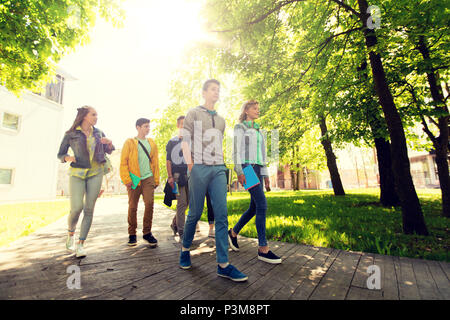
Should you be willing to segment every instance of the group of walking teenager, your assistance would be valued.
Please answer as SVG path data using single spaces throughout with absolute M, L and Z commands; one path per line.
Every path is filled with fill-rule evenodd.
M 239 251 L 238 235 L 244 226 L 254 217 L 258 236 L 258 259 L 268 263 L 278 264 L 283 261 L 269 249 L 266 237 L 266 221 L 267 203 L 263 186 L 270 192 L 264 137 L 257 122 L 259 115 L 259 103 L 252 99 L 243 104 L 238 124 L 234 128 L 233 158 L 234 168 L 242 185 L 246 184 L 245 168 L 251 165 L 260 183 L 248 189 L 251 197 L 249 207 L 232 228 L 228 228 L 227 199 L 228 170 L 224 163 L 223 148 L 223 141 L 225 129 L 225 119 L 214 110 L 220 94 L 220 83 L 213 78 L 204 83 L 202 93 L 204 101 L 203 105 L 190 109 L 185 116 L 178 117 L 177 122 L 178 134 L 166 144 L 166 166 L 168 178 L 164 192 L 177 199 L 176 213 L 170 226 L 174 234 L 178 234 L 181 244 L 179 266 L 184 270 L 192 267 L 190 250 L 206 198 L 208 207 L 209 236 L 215 238 L 217 267 L 217 275 L 235 281 L 245 281 L 249 278 L 230 263 L 228 253 L 229 246 L 234 251 Z M 58 156 L 64 162 L 71 162 L 70 179 L 71 208 L 66 246 L 68 250 L 75 250 L 77 257 L 87 256 L 83 246 L 91 224 L 95 202 L 99 194 L 102 178 L 106 170 L 106 153 L 111 153 L 114 149 L 112 142 L 105 138 L 104 134 L 94 126 L 97 120 L 97 113 L 91 106 L 78 109 L 77 118 L 69 131 L 64 136 Z M 120 176 L 128 191 L 128 231 L 129 237 L 128 246 L 136 245 L 137 213 L 137 204 L 142 193 L 145 206 L 143 224 L 143 238 L 152 246 L 157 246 L 157 241 L 151 232 L 153 216 L 154 190 L 159 184 L 158 150 L 153 139 L 147 138 L 150 128 L 150 121 L 146 119 L 138 119 L 136 123 L 137 136 L 126 141 L 121 153 Z M 74 244 L 74 234 L 77 221 L 83 208 L 84 212 L 78 244 Z M 74 157 L 69 156 L 67 152 L 69 147 L 73 149 Z

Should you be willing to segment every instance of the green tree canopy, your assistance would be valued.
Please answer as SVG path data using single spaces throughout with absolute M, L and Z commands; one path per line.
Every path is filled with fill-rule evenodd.
M 0 4 L 0 84 L 12 91 L 17 93 L 24 89 L 38 90 L 54 75 L 57 63 L 63 56 L 89 40 L 89 30 L 93 27 L 98 16 L 110 21 L 117 25 L 121 23 L 123 12 L 120 6 L 121 0 L 101 0 L 97 1 L 81 0 L 66 0 L 62 1 L 42 0 L 2 0 Z
M 219 114 L 225 118 L 226 124 L 226 135 L 224 141 L 224 148 L 229 151 L 224 154 L 226 163 L 230 163 L 231 159 L 231 150 L 232 144 L 231 135 L 239 115 L 240 107 L 244 100 L 241 92 L 239 82 L 234 76 L 216 64 L 218 60 L 216 51 L 207 43 L 199 43 L 186 50 L 182 66 L 174 73 L 172 81 L 170 85 L 170 93 L 171 102 L 158 121 L 154 130 L 159 152 L 161 163 L 166 163 L 166 152 L 165 148 L 168 141 L 177 134 L 176 119 L 182 115 L 186 115 L 187 111 L 203 103 L 202 92 L 203 83 L 207 80 L 212 78 L 216 79 L 221 83 L 220 94 L 220 99 L 216 105 Z M 162 180 L 167 177 L 167 173 L 165 169 L 161 173 Z
M 391 84 L 392 75 L 387 64 L 391 56 L 395 56 L 391 49 L 402 44 L 391 41 L 394 32 L 387 25 L 379 30 L 380 20 L 374 22 L 374 11 L 365 0 L 342 1 L 338 0 L 309 1 L 305 0 L 280 1 L 262 0 L 255 1 L 241 0 L 227 2 L 210 0 L 207 6 L 207 15 L 212 29 L 223 35 L 229 46 L 224 46 L 226 60 L 233 61 L 228 65 L 241 69 L 243 74 L 251 79 L 253 84 L 275 103 L 287 105 L 296 105 L 298 109 L 308 108 L 318 116 L 316 123 L 320 123 L 325 148 L 331 133 L 326 127 L 331 124 L 339 131 L 339 119 L 345 119 L 348 108 L 340 108 L 347 103 L 361 100 L 366 95 L 368 108 L 363 108 L 372 115 L 365 118 L 378 120 L 384 118 L 392 145 L 393 171 L 399 191 L 404 219 L 404 229 L 406 233 L 414 232 L 428 234 L 409 170 L 404 123 L 401 117 L 404 113 L 393 95 Z M 372 121 L 371 130 L 358 130 L 364 135 L 369 131 L 374 137 L 384 128 Z M 413 9 L 410 1 L 397 1 L 396 13 L 405 14 L 399 7 Z M 383 113 L 378 113 L 371 92 L 375 93 Z M 437 7 L 424 5 L 425 17 Z M 357 73 L 357 69 L 370 71 L 371 78 Z M 406 12 L 411 22 L 415 17 Z M 389 7 L 393 7 L 393 2 L 388 1 Z M 387 10 L 383 15 L 388 15 L 392 12 Z M 357 91 L 357 94 L 348 95 L 352 91 Z M 422 3 L 435 2 L 431 0 Z

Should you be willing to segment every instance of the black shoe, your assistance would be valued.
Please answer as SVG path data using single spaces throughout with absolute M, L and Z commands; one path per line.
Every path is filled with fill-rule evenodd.
M 265 254 L 258 251 L 258 259 L 265 262 L 273 264 L 278 264 L 282 263 L 282 259 L 269 250 L 268 253 Z
M 239 251 L 239 246 L 237 241 L 237 237 L 233 237 L 232 235 L 231 228 L 228 232 L 228 238 L 229 244 L 233 251 Z
M 158 241 L 153 237 L 152 233 L 150 233 L 145 235 L 144 234 L 143 239 L 144 239 L 149 242 L 149 243 L 151 247 L 156 247 Z
M 136 246 L 137 244 L 137 242 L 136 235 L 130 235 L 129 238 L 128 246 Z

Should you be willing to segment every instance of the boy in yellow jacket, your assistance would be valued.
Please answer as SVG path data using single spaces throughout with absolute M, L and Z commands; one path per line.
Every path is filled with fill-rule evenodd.
M 128 215 L 128 229 L 129 239 L 128 246 L 135 246 L 137 243 L 136 237 L 137 221 L 137 211 L 139 199 L 142 193 L 145 207 L 143 222 L 143 238 L 149 242 L 152 247 L 157 246 L 157 241 L 151 233 L 153 215 L 154 199 L 154 190 L 159 184 L 159 167 L 158 152 L 156 144 L 152 138 L 146 138 L 150 130 L 150 119 L 141 118 L 136 121 L 137 137 L 128 139 L 125 142 L 121 154 L 120 175 L 122 182 L 127 186 L 129 202 Z M 137 186 L 132 183 L 137 181 L 131 178 L 133 175 L 140 178 Z

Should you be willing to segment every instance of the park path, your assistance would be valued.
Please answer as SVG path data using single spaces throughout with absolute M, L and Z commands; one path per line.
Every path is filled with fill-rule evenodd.
M 216 269 L 214 239 L 208 238 L 208 224 L 200 221 L 201 231 L 196 234 L 191 252 L 193 268 L 184 271 L 178 267 L 180 245 L 173 236 L 169 224 L 175 212 L 156 201 L 155 206 L 153 233 L 158 240 L 158 247 L 152 249 L 142 240 L 141 229 L 138 234 L 138 247 L 127 247 L 127 197 L 102 198 L 98 200 L 92 227 L 86 245 L 88 256 L 83 259 L 77 259 L 65 250 L 66 228 L 66 216 L 28 236 L 22 238 L 6 247 L 0 248 L 0 299 L 109 299 L 120 300 L 125 299 L 212 300 L 261 300 L 280 299 L 284 300 L 319 299 L 359 300 L 372 299 L 402 300 L 409 299 L 450 299 L 450 263 L 388 256 L 269 241 L 270 247 L 284 259 L 282 265 L 272 265 L 256 260 L 257 240 L 240 237 L 241 252 L 229 252 L 230 262 L 249 276 L 248 282 L 238 283 L 216 276 Z M 379 266 L 381 273 L 381 289 L 367 289 L 368 268 L 371 264 Z M 81 273 L 81 289 L 68 289 L 67 282 L 69 277 L 68 268 L 73 265 L 79 266 Z M 138 216 L 139 229 L 142 225 L 143 204 L 141 200 Z

